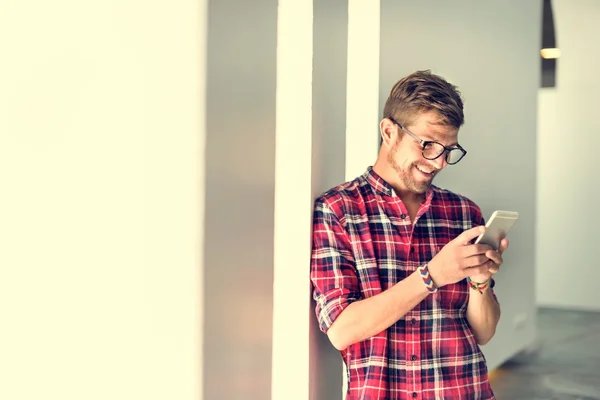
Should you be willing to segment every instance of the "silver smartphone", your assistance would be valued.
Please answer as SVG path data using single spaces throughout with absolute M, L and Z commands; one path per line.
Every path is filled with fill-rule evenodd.
M 519 216 L 518 212 L 511 211 L 495 210 L 486 224 L 486 231 L 476 239 L 475 244 L 480 243 L 489 245 L 497 250 L 503 237 L 506 237 L 509 231 L 518 218 Z

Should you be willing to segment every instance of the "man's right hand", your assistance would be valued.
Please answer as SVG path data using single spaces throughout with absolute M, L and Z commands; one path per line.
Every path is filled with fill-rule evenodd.
M 491 246 L 483 244 L 470 244 L 472 240 L 476 238 L 485 231 L 485 226 L 478 226 L 465 231 L 443 247 L 437 255 L 428 263 L 428 267 L 431 277 L 436 285 L 440 287 L 460 281 L 466 277 L 486 273 L 488 267 L 484 264 L 490 259 L 484 254 L 488 251 L 493 249 Z

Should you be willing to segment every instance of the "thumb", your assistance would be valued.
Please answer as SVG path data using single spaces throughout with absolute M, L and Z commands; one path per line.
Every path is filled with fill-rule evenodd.
M 461 245 L 465 245 L 469 244 L 472 240 L 476 238 L 480 235 L 485 232 L 485 226 L 477 226 L 464 231 L 460 234 L 460 235 L 456 237 L 455 241 L 459 244 Z

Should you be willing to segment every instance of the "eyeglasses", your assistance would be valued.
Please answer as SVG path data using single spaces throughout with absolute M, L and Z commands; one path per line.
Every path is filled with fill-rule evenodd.
M 467 151 L 459 145 L 451 147 L 447 147 L 440 143 L 435 141 L 425 141 L 406 129 L 392 117 L 388 117 L 394 124 L 398 125 L 399 128 L 421 144 L 422 148 L 422 154 L 425 159 L 432 160 L 439 158 L 442 154 L 446 153 L 445 159 L 448 164 L 451 165 L 457 164 L 467 153 Z

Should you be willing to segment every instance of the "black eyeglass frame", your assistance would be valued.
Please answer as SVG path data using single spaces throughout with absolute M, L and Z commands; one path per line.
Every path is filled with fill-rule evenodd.
M 466 155 L 467 151 L 463 147 L 458 144 L 452 147 L 448 147 L 436 141 L 427 141 L 420 138 L 416 135 L 404 127 L 392 117 L 388 117 L 391 121 L 399 127 L 402 131 L 406 133 L 418 142 L 422 147 L 422 155 L 425 159 L 430 160 L 434 160 L 440 157 L 445 153 L 445 158 L 448 165 L 454 165 L 461 161 Z M 430 144 L 437 144 L 445 149 L 436 156 L 432 158 L 425 156 L 425 147 Z M 456 161 L 451 163 L 449 160 L 450 152 L 457 150 L 461 152 L 460 158 Z

